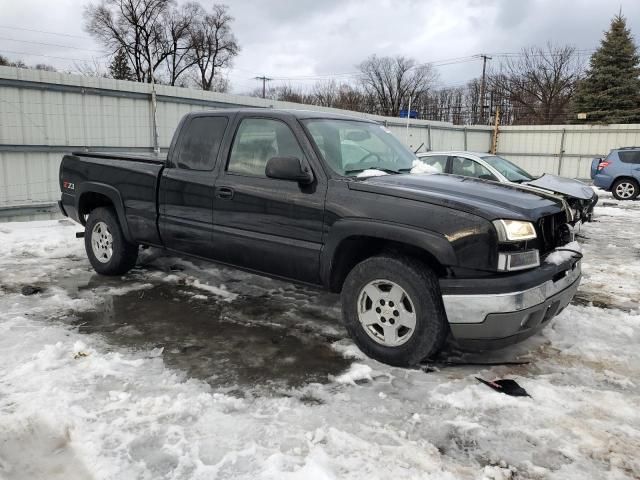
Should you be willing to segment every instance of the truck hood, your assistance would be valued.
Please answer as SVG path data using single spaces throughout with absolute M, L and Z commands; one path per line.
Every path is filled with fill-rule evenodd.
M 549 174 L 545 174 L 540 177 L 532 181 L 526 182 L 524 184 L 543 189 L 552 192 L 568 196 L 577 198 L 581 200 L 591 200 L 595 194 L 592 188 L 577 180 L 571 179 Z
M 565 209 L 562 200 L 558 198 L 514 185 L 491 182 L 463 176 L 439 174 L 402 174 L 371 177 L 358 181 L 349 182 L 349 189 L 387 195 L 435 204 L 474 214 L 489 220 L 501 218 L 535 221 L 544 216 L 558 213 Z

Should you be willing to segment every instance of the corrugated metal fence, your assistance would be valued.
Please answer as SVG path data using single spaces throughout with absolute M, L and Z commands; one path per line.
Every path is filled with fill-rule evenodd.
M 62 154 L 75 150 L 133 150 L 150 151 L 154 148 L 152 96 L 151 85 L 110 79 L 85 77 L 60 73 L 4 67 L 0 67 L 0 207 L 48 203 L 59 198 L 58 170 Z M 156 90 L 158 145 L 161 149 L 168 149 L 175 128 L 183 115 L 192 111 L 243 106 L 269 108 L 310 109 L 343 113 L 370 118 L 383 122 L 403 141 L 407 141 L 415 150 L 422 142 L 423 148 L 442 149 L 462 148 L 465 144 L 472 149 L 487 151 L 490 137 L 488 127 L 458 128 L 443 122 L 411 121 L 410 129 L 406 128 L 406 120 L 367 115 L 333 109 L 248 97 L 157 85 Z
M 591 162 L 594 157 L 605 156 L 611 149 L 628 146 L 640 146 L 640 125 L 630 124 L 626 125 L 584 125 L 516 126 L 501 127 L 498 139 L 498 154 L 515 162 L 533 174 L 552 173 L 572 178 L 589 179 Z
M 59 198 L 57 177 L 60 159 L 64 153 L 74 150 L 132 150 L 151 151 L 154 146 L 152 96 L 151 85 L 132 82 L 7 67 L 0 67 L 0 207 L 48 203 Z M 162 150 L 168 148 L 175 128 L 180 118 L 186 113 L 199 110 L 245 106 L 271 108 L 309 109 L 342 113 L 374 119 L 387 125 L 399 139 L 415 150 L 471 150 L 485 152 L 490 149 L 492 128 L 478 126 L 462 127 L 440 122 L 411 120 L 408 130 L 404 119 L 374 116 L 326 108 L 248 97 L 157 85 L 156 90 L 158 145 Z M 612 147 L 640 144 L 640 125 L 601 127 L 503 127 L 499 139 L 499 151 L 533 173 L 561 173 L 570 177 L 587 178 L 590 157 L 605 154 Z

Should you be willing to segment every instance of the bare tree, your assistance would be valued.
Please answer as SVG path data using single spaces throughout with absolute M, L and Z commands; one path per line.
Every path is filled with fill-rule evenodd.
M 513 110 L 513 121 L 517 123 L 536 124 L 565 123 L 571 98 L 584 67 L 576 54 L 574 47 L 568 46 L 559 47 L 549 43 L 544 48 L 536 47 L 524 48 L 519 56 L 507 58 L 502 64 L 498 72 L 489 76 L 489 88 L 507 95 Z
M 280 101 L 307 104 L 315 104 L 314 101 L 313 95 L 307 93 L 304 89 L 295 87 L 289 84 L 284 84 L 277 86 L 270 86 L 266 89 L 265 98 Z M 247 94 L 250 96 L 262 98 L 262 87 L 258 87 Z
M 417 65 L 414 60 L 402 56 L 390 57 L 380 57 L 373 55 L 359 65 L 359 69 L 361 73 L 360 82 L 365 94 L 368 94 L 377 101 L 377 113 L 389 116 L 398 116 L 402 105 L 407 105 L 409 99 L 428 91 L 432 88 L 438 77 L 437 73 L 431 64 Z
M 91 4 L 85 7 L 84 13 L 86 30 L 97 38 L 115 53 L 121 48 L 126 53 L 137 81 L 150 83 L 156 70 L 171 52 L 167 48 L 164 29 L 161 20 L 173 4 L 173 0 L 104 0 L 102 4 L 97 5 Z
M 231 24 L 234 19 L 228 12 L 228 7 L 224 5 L 214 4 L 212 12 L 204 15 L 199 19 L 192 23 L 191 32 L 191 48 L 189 54 L 191 60 L 199 72 L 199 86 L 204 90 L 211 90 L 215 83 L 216 74 L 222 69 L 230 66 L 234 57 L 238 54 L 240 49 L 231 30 Z
M 12 61 L 8 59 L 8 58 L 1 55 L 0 56 L 0 66 L 7 66 L 23 68 L 29 68 L 22 60 Z
M 54 67 L 50 65 L 41 63 L 34 65 L 28 65 L 21 60 L 12 61 L 5 57 L 0 54 L 0 66 L 8 66 L 12 67 L 25 68 L 39 70 L 53 72 L 59 71 Z
M 313 104 L 326 107 L 334 107 L 338 99 L 339 93 L 339 87 L 335 80 L 328 80 L 330 81 L 318 82 L 312 87 L 311 95 L 313 99 Z
M 360 90 L 348 84 L 344 83 L 338 87 L 338 92 L 334 107 L 347 110 L 368 112 L 371 110 L 367 107 L 373 103 L 370 98 L 365 96 Z
M 205 11 L 200 4 L 194 2 L 185 4 L 178 9 L 169 9 L 162 14 L 164 33 L 162 38 L 165 43 L 164 51 L 168 52 L 165 61 L 168 77 L 168 84 L 174 86 L 182 74 L 195 65 L 195 61 L 194 56 L 190 54 L 193 47 L 192 40 L 192 24 L 205 15 Z
M 90 61 L 74 62 L 74 68 L 71 72 L 87 77 L 101 77 L 105 78 L 109 76 L 108 74 L 109 72 L 105 70 L 98 60 L 94 58 Z

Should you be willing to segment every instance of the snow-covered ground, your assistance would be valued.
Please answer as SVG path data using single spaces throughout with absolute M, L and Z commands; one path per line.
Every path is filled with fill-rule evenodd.
M 281 282 L 146 251 L 138 268 L 124 278 L 106 279 L 92 274 L 81 242 L 73 234 L 80 228 L 67 220 L 0 224 L 0 479 L 341 479 L 607 479 L 640 478 L 640 202 L 618 202 L 602 192 L 595 221 L 581 230 L 584 279 L 575 301 L 541 334 L 520 345 L 490 355 L 466 356 L 467 361 L 530 360 L 528 365 L 440 367 L 427 371 L 392 368 L 362 357 L 341 328 L 337 297 Z M 474 377 L 516 379 L 533 398 L 503 396 L 478 383 Z M 26 285 L 44 289 L 33 296 L 20 293 Z

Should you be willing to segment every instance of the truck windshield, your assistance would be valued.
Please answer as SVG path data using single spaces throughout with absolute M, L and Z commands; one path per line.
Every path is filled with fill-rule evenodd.
M 510 181 L 518 183 L 533 180 L 535 177 L 511 162 L 499 156 L 493 155 L 480 157 L 489 164 Z
M 410 171 L 416 156 L 398 141 L 388 129 L 378 124 L 351 120 L 327 119 L 309 119 L 303 121 L 325 161 L 336 173 L 345 176 L 355 176 L 368 170 L 378 170 L 388 173 L 405 173 Z

